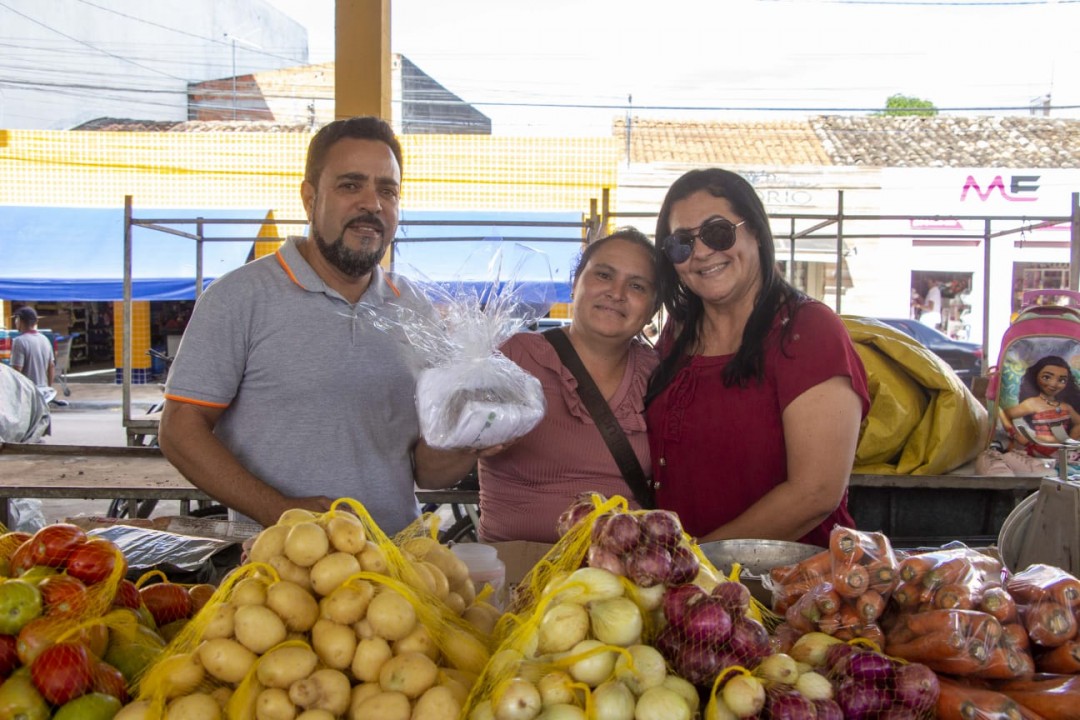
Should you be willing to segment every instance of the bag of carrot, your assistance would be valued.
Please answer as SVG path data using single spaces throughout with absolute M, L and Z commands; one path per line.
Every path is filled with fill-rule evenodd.
M 1009 578 L 1005 586 L 1015 601 L 1019 618 L 1030 639 L 1036 667 L 1040 672 L 1071 674 L 1080 673 L 1080 637 L 1077 632 L 1080 625 L 1080 580 L 1060 568 L 1036 563 Z
M 862 638 L 872 641 L 879 647 L 884 646 L 884 635 L 878 623 L 895 585 L 898 562 L 886 535 L 836 526 L 831 531 L 829 549 L 796 564 L 773 569 L 763 583 L 772 593 L 774 610 L 786 619 L 773 634 L 780 638 L 794 638 L 816 630 L 844 640 Z

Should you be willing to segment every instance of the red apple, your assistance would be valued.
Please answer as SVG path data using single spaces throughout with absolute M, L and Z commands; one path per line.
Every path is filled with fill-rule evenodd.
M 88 650 L 83 645 L 74 643 L 58 643 L 42 650 L 31 664 L 30 672 L 33 684 L 47 701 L 58 706 L 84 694 L 92 688 L 94 667 Z
M 173 583 L 158 583 L 145 586 L 139 590 L 142 601 L 152 615 L 157 626 L 161 627 L 174 621 L 189 618 L 192 611 L 192 598 L 186 589 Z
M 86 609 L 86 585 L 80 580 L 72 576 L 64 574 L 44 578 L 37 586 L 42 595 L 45 614 L 57 616 L 76 614 Z
M 37 532 L 30 540 L 31 546 L 30 554 L 33 564 L 54 567 L 63 566 L 69 556 L 76 546 L 86 542 L 88 536 L 82 529 L 72 524 L 60 523 L 48 525 Z
M 17 638 L 13 635 L 4 634 L 0 636 L 0 678 L 7 678 L 20 664 L 16 649 Z
M 66 563 L 66 572 L 70 575 L 79 579 L 88 585 L 92 585 L 109 577 L 118 561 L 126 566 L 126 562 L 115 545 L 105 539 L 91 539 L 75 548 L 69 556 Z

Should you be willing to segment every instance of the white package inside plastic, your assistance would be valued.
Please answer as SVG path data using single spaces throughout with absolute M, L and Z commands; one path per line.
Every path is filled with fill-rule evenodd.
M 422 435 L 431 446 L 439 448 L 484 448 L 508 442 L 526 434 L 542 419 L 545 409 L 543 391 L 537 379 L 499 353 L 451 365 L 426 369 L 419 375 L 417 387 L 417 404 Z

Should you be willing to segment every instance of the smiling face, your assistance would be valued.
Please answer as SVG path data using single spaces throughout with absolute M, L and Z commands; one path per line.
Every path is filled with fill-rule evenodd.
M 612 238 L 597 248 L 575 279 L 573 306 L 573 327 L 576 332 L 592 333 L 603 337 L 628 341 L 639 333 L 654 313 L 656 306 L 656 288 L 655 265 L 651 253 L 644 247 L 628 240 Z
M 699 240 L 694 242 L 691 255 L 687 261 L 674 266 L 680 281 L 707 306 L 737 306 L 752 309 L 754 300 L 762 284 L 759 250 L 757 241 L 745 224 L 737 228 L 735 244 L 726 251 L 715 251 Z M 707 191 L 700 190 L 672 204 L 669 221 L 672 232 L 682 229 L 696 231 L 704 222 L 721 216 L 735 225 L 746 219 L 737 215 L 728 199 L 714 196 Z
M 328 267 L 352 280 L 366 276 L 380 262 L 396 232 L 401 178 L 400 168 L 390 148 L 379 140 L 344 138 L 332 145 L 329 150 L 316 187 L 306 181 L 302 184 L 302 197 L 311 227 L 311 235 Z
M 1068 386 L 1069 376 L 1069 368 L 1052 365 L 1048 365 L 1038 372 L 1036 379 L 1040 392 L 1047 398 L 1052 399 Z

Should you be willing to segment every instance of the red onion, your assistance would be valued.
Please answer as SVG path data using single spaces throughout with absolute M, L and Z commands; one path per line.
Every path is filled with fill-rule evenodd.
M 814 704 L 798 692 L 774 692 L 767 696 L 766 710 L 770 720 L 817 720 L 817 712 Z
M 856 680 L 865 683 L 872 683 L 876 686 L 883 689 L 892 689 L 895 685 L 895 671 L 893 663 L 888 657 L 872 651 L 851 653 L 847 667 L 847 675 Z
M 866 683 L 849 677 L 842 680 L 838 686 L 836 698 L 846 720 L 868 720 L 876 718 L 876 714 L 891 706 L 891 691 L 875 687 L 873 683 Z
M 698 601 L 690 605 L 687 609 L 682 628 L 683 633 L 688 642 L 698 642 L 707 643 L 714 646 L 722 646 L 731 638 L 734 628 L 731 617 L 723 608 L 719 601 L 710 596 L 704 596 Z
M 834 700 L 826 699 L 813 701 L 817 715 L 817 720 L 844 720 L 843 712 L 838 704 Z
M 568 532 L 595 509 L 591 494 L 583 494 L 578 496 L 572 504 L 562 513 L 557 521 L 556 528 L 556 532 L 560 537 L 564 535 Z
M 667 581 L 671 584 L 679 584 L 691 582 L 698 574 L 700 567 L 700 563 L 697 557 L 689 548 L 684 545 L 678 545 L 671 551 L 672 559 L 672 570 L 670 579 Z
M 751 669 L 763 658 L 771 653 L 771 648 L 768 633 L 760 623 L 752 619 L 743 617 L 737 619 L 734 623 L 734 628 L 729 640 L 729 646 L 732 653 L 739 657 L 743 665 Z
M 919 712 L 900 704 L 895 704 L 885 710 L 878 713 L 874 716 L 874 720 L 918 720 L 927 714 L 924 712 Z
M 747 587 L 739 582 L 730 581 L 721 582 L 713 588 L 712 595 L 720 600 L 729 613 L 735 616 L 744 616 L 748 610 L 751 599 L 751 592 Z
M 716 676 L 724 667 L 737 664 L 731 656 L 705 644 L 687 643 L 679 648 L 674 664 L 677 674 L 695 685 L 707 685 L 712 683 Z
M 627 576 L 638 586 L 646 588 L 662 583 L 667 583 L 671 575 L 672 567 L 672 559 L 670 553 L 658 544 L 644 543 L 639 545 L 625 557 Z
M 936 673 L 926 666 L 918 663 L 896 665 L 895 671 L 896 689 L 897 700 L 905 706 L 919 713 L 928 711 L 936 706 L 940 691 L 940 687 Z
M 634 549 L 638 544 L 641 532 L 637 518 L 633 515 L 624 513 L 602 515 L 594 526 L 592 536 L 593 542 L 617 555 L 621 555 Z
M 832 674 L 836 676 L 846 676 L 849 657 L 857 650 L 853 646 L 846 643 L 837 643 L 829 646 L 825 655 L 825 668 Z
M 664 510 L 651 510 L 643 514 L 640 522 L 643 542 L 650 541 L 664 548 L 672 548 L 678 545 L 682 538 L 682 527 L 677 515 L 673 512 Z
M 679 650 L 683 643 L 683 639 L 678 629 L 672 625 L 668 625 L 657 634 L 653 642 L 654 647 L 662 654 L 669 663 L 673 665 L 678 655 Z
M 600 568 L 608 571 L 617 576 L 626 576 L 625 567 L 619 556 L 612 552 L 597 545 L 592 545 L 587 554 L 586 562 L 589 567 Z
M 707 595 L 702 588 L 694 584 L 672 586 L 665 591 L 662 603 L 663 613 L 665 618 L 671 626 L 681 630 L 684 625 L 687 612 L 690 605 Z

